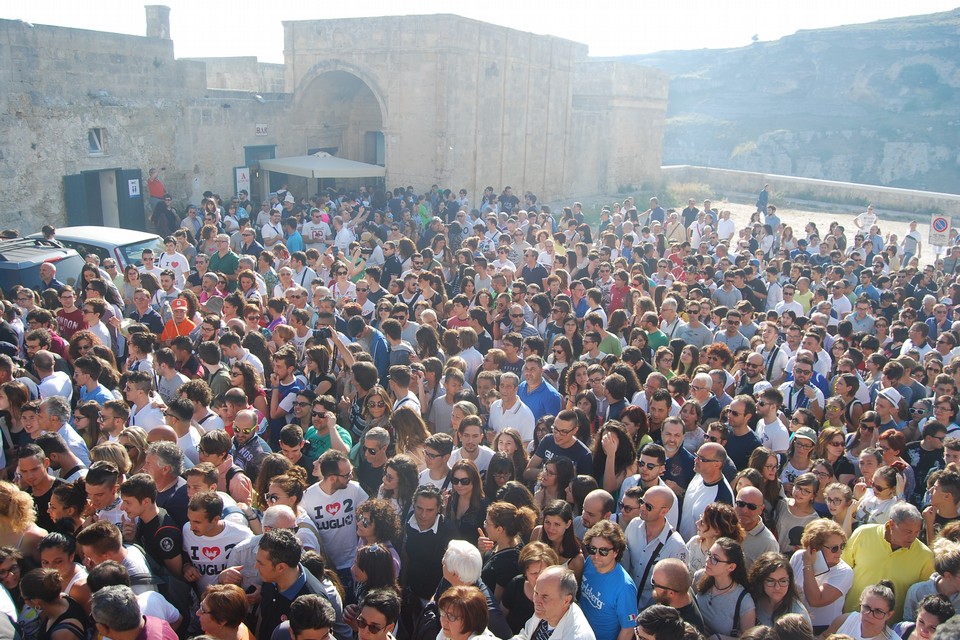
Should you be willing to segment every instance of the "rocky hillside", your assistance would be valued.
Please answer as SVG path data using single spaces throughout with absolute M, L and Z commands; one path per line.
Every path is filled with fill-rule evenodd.
M 819 30 L 803 31 L 779 40 L 736 49 L 679 51 L 633 56 L 627 59 L 664 70 L 671 76 L 667 126 L 664 147 L 664 164 L 691 164 L 958 193 L 960 187 L 960 11 L 955 11 Z

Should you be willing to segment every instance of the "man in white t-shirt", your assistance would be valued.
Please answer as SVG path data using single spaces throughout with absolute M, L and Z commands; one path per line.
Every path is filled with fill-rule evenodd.
M 461 447 L 452 452 L 449 461 L 451 467 L 458 461 L 462 459 L 473 461 L 479 469 L 481 476 L 485 475 L 489 463 L 494 454 L 493 450 L 481 444 L 483 437 L 483 428 L 479 416 L 467 416 L 462 421 L 458 431 L 461 443 Z
M 854 218 L 854 224 L 859 230 L 869 231 L 871 227 L 877 223 L 878 217 L 874 211 L 873 204 L 867 206 L 866 210 Z
M 335 449 L 329 449 L 314 463 L 314 471 L 321 481 L 305 490 L 301 506 L 313 521 L 319 533 L 320 541 L 342 579 L 349 579 L 350 570 L 355 559 L 357 547 L 357 528 L 355 515 L 356 507 L 369 497 L 358 483 L 351 480 L 353 468 L 345 453 Z
M 424 443 L 424 453 L 426 468 L 419 474 L 418 485 L 433 485 L 442 491 L 448 488 L 450 475 L 449 462 L 453 449 L 453 439 L 449 434 L 443 433 L 430 435 Z
M 263 244 L 266 249 L 271 249 L 277 244 L 283 242 L 284 236 L 282 227 L 281 214 L 280 210 L 272 209 L 270 212 L 269 220 L 261 226 L 261 235 L 263 239 Z
M 330 226 L 321 219 L 322 211 L 314 207 L 311 211 L 309 220 L 303 223 L 301 231 L 305 249 L 315 248 L 322 253 L 326 250 L 326 242 L 331 236 Z
M 779 418 L 779 410 L 783 402 L 783 394 L 775 388 L 769 387 L 760 392 L 756 405 L 760 419 L 757 425 L 757 435 L 763 446 L 777 453 L 785 454 L 789 447 L 790 433 L 788 429 Z
M 207 491 L 196 494 L 190 500 L 188 507 L 188 521 L 183 527 L 183 548 L 188 561 L 184 566 L 183 577 L 188 582 L 198 584 L 201 592 L 216 582 L 218 575 L 228 567 L 227 557 L 231 549 L 251 536 L 249 529 L 221 519 L 224 507 L 223 501 L 216 491 Z
M 176 251 L 176 243 L 172 237 L 165 240 L 165 251 L 158 256 L 157 264 L 161 271 L 168 269 L 172 270 L 176 276 L 176 283 L 178 287 L 184 287 L 186 277 L 190 272 L 190 267 L 189 262 L 185 256 Z
M 534 438 L 535 421 L 532 411 L 519 399 L 517 392 L 520 382 L 519 377 L 515 374 L 508 372 L 501 375 L 499 385 L 501 399 L 494 401 L 491 406 L 489 425 L 497 433 L 508 427 L 516 429 L 520 434 L 525 446 Z

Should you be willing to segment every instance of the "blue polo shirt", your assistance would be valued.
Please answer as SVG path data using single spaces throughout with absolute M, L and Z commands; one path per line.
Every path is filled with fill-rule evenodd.
M 546 415 L 551 415 L 555 416 L 560 412 L 562 405 L 562 398 L 558 391 L 553 387 L 544 379 L 538 387 L 531 392 L 528 391 L 528 383 L 525 381 L 520 384 L 518 390 L 518 395 L 521 401 L 530 409 L 533 414 L 535 421 Z
M 91 400 L 95 401 L 102 406 L 108 401 L 115 399 L 113 395 L 103 384 L 99 384 L 93 391 L 88 391 L 84 385 L 79 388 L 79 398 L 81 402 L 85 402 Z

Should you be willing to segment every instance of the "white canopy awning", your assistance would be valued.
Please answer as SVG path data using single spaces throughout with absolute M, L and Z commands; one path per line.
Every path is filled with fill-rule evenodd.
M 260 167 L 266 171 L 316 179 L 323 178 L 351 178 L 384 177 L 386 172 L 384 167 L 336 157 L 324 152 L 319 152 L 312 155 L 264 160 L 259 161 Z

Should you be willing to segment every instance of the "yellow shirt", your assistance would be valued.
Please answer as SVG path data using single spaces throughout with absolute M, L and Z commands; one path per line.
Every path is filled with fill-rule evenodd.
M 804 314 L 809 314 L 812 304 L 813 294 L 812 290 L 808 290 L 805 294 L 800 292 L 799 290 L 796 290 L 794 296 L 794 301 L 802 305 Z
M 934 555 L 930 549 L 918 540 L 914 541 L 910 547 L 893 551 L 891 545 L 884 538 L 885 524 L 863 525 L 855 530 L 849 540 L 842 557 L 854 570 L 854 582 L 846 598 L 844 612 L 859 611 L 860 596 L 864 588 L 885 579 L 892 581 L 895 586 L 896 606 L 895 620 L 901 620 L 906 593 L 911 585 L 928 579 L 934 570 Z

